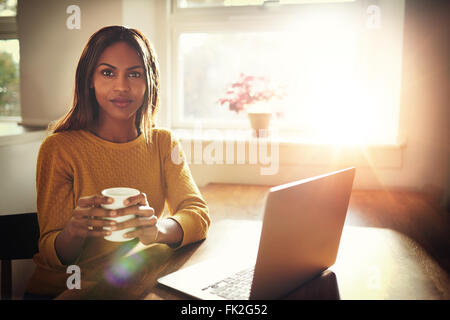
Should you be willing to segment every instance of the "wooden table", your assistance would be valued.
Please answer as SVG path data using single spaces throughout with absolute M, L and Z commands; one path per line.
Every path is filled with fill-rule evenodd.
M 186 299 L 190 297 L 155 283 L 157 278 L 168 273 L 210 258 L 232 259 L 255 259 L 259 239 L 264 198 L 268 191 L 268 187 L 259 187 L 240 185 L 209 185 L 201 191 L 209 205 L 213 222 L 206 240 L 175 251 L 164 245 L 155 245 L 147 247 L 137 245 L 120 258 L 106 260 L 88 275 L 82 278 L 82 290 L 67 290 L 57 298 L 61 299 Z M 336 263 L 329 269 L 311 281 L 299 287 L 296 291 L 286 295 L 285 299 L 450 299 L 450 278 L 446 271 L 416 242 L 403 234 L 389 229 L 345 225 Z M 371 210 L 367 207 L 355 208 L 356 198 L 350 206 L 354 210 Z M 365 192 L 365 197 L 371 196 Z

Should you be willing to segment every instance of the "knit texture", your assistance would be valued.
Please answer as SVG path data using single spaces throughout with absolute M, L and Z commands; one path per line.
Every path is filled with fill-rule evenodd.
M 155 215 L 160 217 L 166 204 L 171 218 L 175 219 L 183 228 L 183 239 L 179 247 L 205 238 L 210 224 L 208 208 L 193 179 L 180 145 L 168 129 L 152 129 L 151 143 L 147 143 L 142 134 L 134 140 L 126 143 L 115 143 L 104 140 L 85 130 L 69 131 L 52 134 L 45 139 L 41 146 L 38 154 L 36 183 L 37 195 L 37 211 L 40 230 L 39 251 L 33 258 L 36 265 L 36 269 L 27 286 L 27 292 L 46 295 L 57 295 L 66 289 L 67 267 L 61 263 L 55 249 L 55 239 L 69 221 L 80 197 L 100 194 L 103 189 L 113 187 L 128 187 L 135 188 L 146 194 L 149 204 L 155 211 Z M 80 255 L 75 263 L 83 270 L 101 260 L 101 258 L 117 249 L 120 244 L 107 241 L 102 238 L 87 238 Z

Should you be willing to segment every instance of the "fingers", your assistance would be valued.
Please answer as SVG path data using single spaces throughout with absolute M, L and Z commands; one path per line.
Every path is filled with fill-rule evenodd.
M 100 206 L 103 204 L 112 203 L 113 199 L 99 195 L 88 196 L 80 198 L 77 202 L 77 207 L 73 210 L 72 225 L 72 230 L 78 235 L 86 237 L 103 237 L 109 235 L 114 231 L 129 228 L 138 228 L 135 230 L 141 230 L 153 227 L 157 222 L 157 217 L 154 216 L 155 210 L 149 206 L 145 192 L 136 196 L 130 197 L 123 203 L 128 207 L 114 210 L 105 209 Z M 120 223 L 103 218 L 110 218 L 135 214 L 135 218 Z M 128 204 L 125 203 L 128 200 Z
M 73 218 L 71 222 L 72 225 L 72 229 L 76 235 L 84 237 L 101 237 L 110 235 L 111 231 L 102 229 L 105 227 L 110 227 L 116 225 L 116 222 L 108 220 L 100 219 L 78 218 Z
M 94 195 L 92 196 L 88 196 L 79 198 L 77 202 L 77 206 L 81 208 L 99 207 L 101 204 L 105 204 L 112 203 L 114 199 L 100 195 Z
M 125 215 L 134 214 L 141 216 L 152 216 L 154 213 L 154 209 L 149 206 L 145 192 L 136 196 L 131 197 L 124 201 L 124 203 L 127 207 L 121 209 L 111 210 L 104 209 L 99 205 L 109 203 L 113 201 L 111 198 L 97 195 L 85 197 L 80 198 L 77 203 L 78 206 L 73 214 L 84 216 L 107 217 L 121 216 Z
M 78 219 L 74 220 L 81 226 L 81 225 L 89 229 L 89 227 L 98 228 L 116 226 L 118 223 L 115 221 L 104 219 L 98 219 L 94 218 L 92 219 L 86 218 L 82 218 L 84 219 Z
M 109 213 L 116 214 L 116 216 L 123 216 L 133 214 L 143 217 L 149 217 L 154 216 L 155 212 L 153 208 L 147 205 L 141 205 L 137 204 L 139 205 L 134 205 L 124 208 L 113 210 Z
M 145 193 L 140 193 L 139 195 L 127 198 L 124 202 L 124 205 L 127 206 L 140 205 L 145 206 L 149 206 L 147 199 L 147 197 Z
M 82 207 L 77 207 L 73 212 L 73 216 L 77 218 L 86 217 L 113 217 L 117 215 L 117 211 L 113 210 L 104 209 L 100 207 L 90 207 L 86 208 Z
M 139 217 L 132 219 L 119 223 L 117 223 L 117 225 L 111 227 L 111 230 L 116 231 L 116 230 L 120 230 L 128 228 L 143 228 L 150 227 L 154 226 L 157 222 L 157 217 L 153 215 L 154 216 L 148 217 Z
M 141 242 L 145 245 L 147 245 L 158 242 L 159 229 L 157 224 L 154 225 L 150 227 L 141 228 L 137 228 L 135 231 L 131 231 L 123 235 L 124 238 L 139 238 L 140 242 Z

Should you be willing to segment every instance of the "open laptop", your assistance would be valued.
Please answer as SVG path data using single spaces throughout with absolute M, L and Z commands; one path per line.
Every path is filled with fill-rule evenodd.
M 265 201 L 265 208 L 256 263 L 248 266 L 233 266 L 222 261 L 206 261 L 177 271 L 158 279 L 159 283 L 200 299 L 277 299 L 287 294 L 334 264 L 346 215 L 355 173 L 355 167 L 346 169 L 274 187 L 270 189 Z

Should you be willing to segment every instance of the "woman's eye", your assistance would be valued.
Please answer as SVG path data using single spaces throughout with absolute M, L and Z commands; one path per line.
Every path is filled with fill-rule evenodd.
M 111 70 L 105 69 L 106 70 L 102 70 L 101 73 L 103 75 L 107 77 L 109 77 L 113 76 L 113 72 Z
M 132 72 L 128 75 L 131 77 L 135 78 L 139 78 L 141 77 L 141 73 L 137 72 Z

